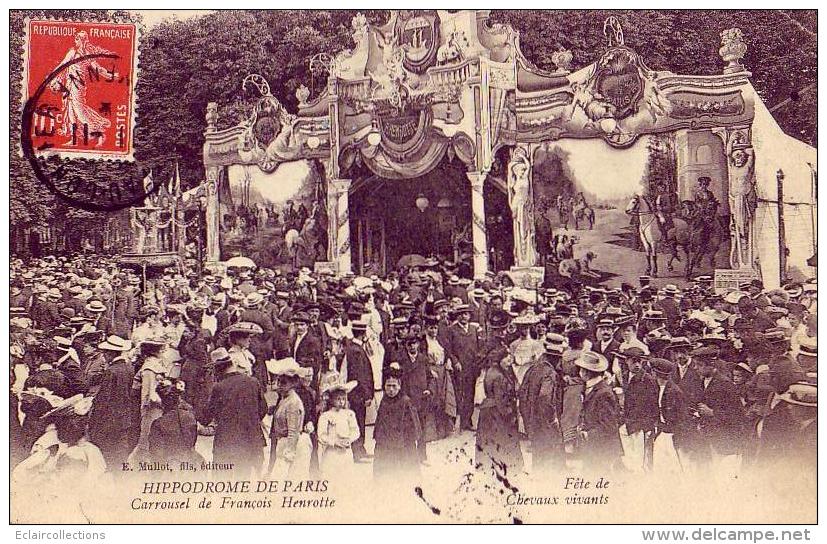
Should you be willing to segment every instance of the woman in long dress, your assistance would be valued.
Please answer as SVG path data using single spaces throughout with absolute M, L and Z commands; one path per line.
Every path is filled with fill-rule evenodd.
M 287 478 L 295 480 L 305 478 L 309 475 L 312 446 L 309 434 L 304 431 L 305 407 L 296 390 L 299 385 L 302 369 L 292 357 L 276 361 L 270 360 L 266 362 L 268 371 L 275 376 L 279 395 L 279 401 L 275 409 L 270 434 L 271 444 L 269 465 L 272 478 L 280 480 Z
M 481 404 L 476 439 L 476 463 L 483 471 L 505 477 L 522 472 L 523 460 L 519 442 L 517 413 L 516 380 L 512 369 L 513 355 L 508 355 L 499 361 L 493 357 L 491 366 L 485 371 L 484 380 L 485 398 Z
M 163 415 L 162 402 L 157 390 L 158 383 L 169 371 L 161 355 L 166 343 L 154 340 L 146 340 L 140 344 L 140 355 L 141 359 L 140 368 L 133 381 L 133 392 L 139 397 L 140 415 L 140 432 L 137 443 L 130 457 L 139 461 L 149 459 L 149 439 L 152 423 Z
M 61 70 L 50 85 L 51 91 L 63 94 L 64 120 L 59 129 L 59 134 L 72 137 L 66 145 L 76 145 L 82 142 L 85 133 L 90 139 L 96 138 L 95 146 L 100 147 L 105 142 L 105 131 L 112 123 L 96 111 L 95 107 L 88 104 L 86 96 L 91 74 L 106 78 L 110 81 L 117 79 L 118 74 L 102 66 L 99 62 L 100 58 L 89 58 L 75 63 Z M 91 55 L 111 54 L 113 52 L 91 44 L 87 32 L 81 31 L 75 35 L 75 46 L 69 50 L 59 65 L 62 66 L 69 62 Z
M 448 437 L 453 430 L 457 415 L 457 409 L 456 398 L 450 372 L 451 362 L 447 357 L 445 349 L 438 340 L 439 323 L 435 320 L 428 320 L 426 326 L 426 333 L 424 343 L 425 352 L 428 358 L 428 389 L 431 393 L 429 398 L 424 401 L 426 407 L 421 415 L 423 438 L 426 443 Z

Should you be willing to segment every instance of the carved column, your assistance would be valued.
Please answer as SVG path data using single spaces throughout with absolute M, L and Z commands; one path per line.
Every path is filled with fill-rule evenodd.
M 205 214 L 207 231 L 206 258 L 207 262 L 215 262 L 220 260 L 220 245 L 219 240 L 220 234 L 219 230 L 220 210 L 218 196 L 218 184 L 220 180 L 221 166 L 207 166 L 206 171 L 206 212 Z
M 513 150 L 508 166 L 508 192 L 513 224 L 514 248 L 514 262 L 516 267 L 531 267 L 537 265 L 536 232 L 534 218 L 534 204 L 531 167 L 528 150 L 524 147 L 518 147 Z
M 328 184 L 329 226 L 329 232 L 336 232 L 331 237 L 334 243 L 330 258 L 336 262 L 339 273 L 352 272 L 349 215 L 349 190 L 351 186 L 351 179 L 329 179 Z
M 475 279 L 479 279 L 484 278 L 488 268 L 488 252 L 486 226 L 485 206 L 483 190 L 487 172 L 466 172 L 471 183 L 472 227 L 473 265 Z
M 733 269 L 746 268 L 755 268 L 757 253 L 755 246 L 754 220 L 757 207 L 757 198 L 755 174 L 755 154 L 751 142 L 751 128 L 746 126 L 713 130 L 724 142 L 727 157 L 728 187 L 728 199 L 730 214 L 730 264 Z

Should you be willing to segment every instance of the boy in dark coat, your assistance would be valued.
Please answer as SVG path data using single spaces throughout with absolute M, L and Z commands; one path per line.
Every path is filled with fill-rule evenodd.
M 382 480 L 391 478 L 396 482 L 413 483 L 419 475 L 419 465 L 420 459 L 417 449 L 417 443 L 421 438 L 421 428 L 418 415 L 410 399 L 402 392 L 402 371 L 398 365 L 393 364 L 385 375 L 384 396 L 379 406 L 374 431 L 375 444 L 373 470 L 375 480 Z

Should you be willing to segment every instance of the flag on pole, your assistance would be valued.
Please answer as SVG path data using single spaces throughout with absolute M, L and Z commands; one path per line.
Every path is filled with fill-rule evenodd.
M 144 202 L 144 206 L 147 207 L 152 205 L 151 195 L 155 188 L 155 186 L 152 171 L 151 168 L 149 173 L 143 180 L 143 186 L 145 197 Z
M 179 166 L 176 160 L 175 167 L 175 171 L 173 176 L 170 180 L 168 187 L 169 194 L 172 196 L 180 196 L 179 192 L 181 187 L 180 179 Z

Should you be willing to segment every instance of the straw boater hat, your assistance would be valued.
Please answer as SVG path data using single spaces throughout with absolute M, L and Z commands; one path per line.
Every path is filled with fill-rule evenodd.
M 133 343 L 129 340 L 124 339 L 116 335 L 110 335 L 106 340 L 98 345 L 99 349 L 110 351 L 125 352 L 130 351 L 133 347 Z
M 210 352 L 210 358 L 211 362 L 215 365 L 219 363 L 231 363 L 231 358 L 229 353 L 226 348 L 220 347 L 215 349 Z
M 667 295 L 673 296 L 678 295 L 682 292 L 680 290 L 676 285 L 672 284 L 668 284 L 663 288 L 662 292 Z
M 286 376 L 300 376 L 302 373 L 302 368 L 295 359 L 291 357 L 276 360 L 274 359 L 269 359 L 264 362 L 269 373 L 277 376 L 281 375 Z
M 561 355 L 568 348 L 566 336 L 555 333 L 547 333 L 544 339 L 544 347 L 546 352 L 557 355 Z
M 800 344 L 799 348 L 798 357 L 808 357 L 812 358 L 817 359 L 817 342 L 804 339 Z
M 254 308 L 261 304 L 264 300 L 264 296 L 257 291 L 248 294 L 245 298 L 243 303 L 245 307 L 250 308 Z
M 90 312 L 97 313 L 101 313 L 105 312 L 107 308 L 100 300 L 93 299 L 88 303 L 86 304 L 85 309 Z

